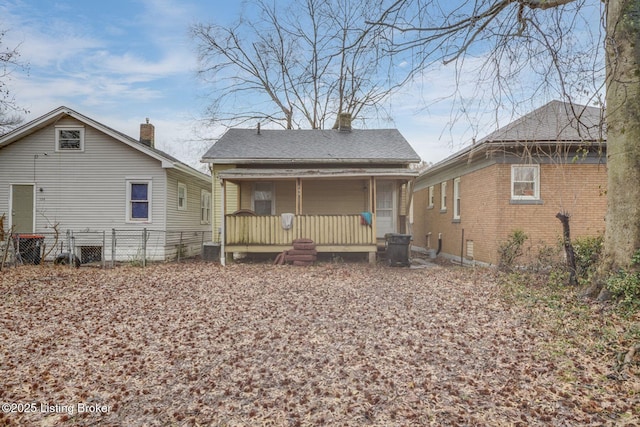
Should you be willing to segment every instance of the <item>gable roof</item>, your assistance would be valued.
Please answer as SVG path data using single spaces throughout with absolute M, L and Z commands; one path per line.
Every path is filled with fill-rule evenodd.
M 354 129 L 349 131 L 333 130 L 281 130 L 230 129 L 206 152 L 202 159 L 203 162 L 223 164 L 246 163 L 288 163 L 295 161 L 306 163 L 414 163 L 421 161 L 419 157 L 399 131 L 395 129 L 376 129 L 368 130 Z
M 420 176 L 431 175 L 442 171 L 455 164 L 470 162 L 479 153 L 487 150 L 491 147 L 545 145 L 568 144 L 567 145 L 594 142 L 606 144 L 606 129 L 604 125 L 603 110 L 599 108 L 566 103 L 558 100 L 554 100 L 491 133 L 476 143 L 466 147 L 423 171 Z
M 528 114 L 493 132 L 478 142 L 538 142 L 597 141 L 606 136 L 603 130 L 603 110 L 597 107 L 585 106 L 554 100 Z
M 65 116 L 69 116 L 112 137 L 117 140 L 161 162 L 162 168 L 174 168 L 198 178 L 208 180 L 210 176 L 187 165 L 176 158 L 160 150 L 153 148 L 141 143 L 137 140 L 64 106 L 62 106 L 23 125 L 4 135 L 0 136 L 0 149 L 17 141 L 37 131 L 57 122 L 61 118 Z

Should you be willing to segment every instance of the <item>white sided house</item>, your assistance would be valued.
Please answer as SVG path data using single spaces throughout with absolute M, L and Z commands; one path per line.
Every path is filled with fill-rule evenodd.
M 61 234 L 69 232 L 79 235 L 93 233 L 105 236 L 100 256 L 108 260 L 127 261 L 136 256 L 138 249 L 126 247 L 129 235 L 132 246 L 139 246 L 138 234 L 148 231 L 144 244 L 144 257 L 148 260 L 166 260 L 176 257 L 177 253 L 186 256 L 198 254 L 202 245 L 199 239 L 187 239 L 190 235 L 210 233 L 211 178 L 154 147 L 154 127 L 149 122 L 141 124 L 140 140 L 134 139 L 66 107 L 60 107 L 0 137 L 0 228 L 7 239 L 8 232 L 17 233 L 51 235 L 54 225 Z

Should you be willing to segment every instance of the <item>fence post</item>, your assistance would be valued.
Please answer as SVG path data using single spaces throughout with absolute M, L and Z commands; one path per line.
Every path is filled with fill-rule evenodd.
M 147 229 L 145 228 L 143 228 L 143 233 L 142 238 L 143 236 L 142 246 L 143 244 L 142 251 L 142 266 L 145 267 L 146 267 L 146 251 Z
M 111 267 L 113 268 L 115 264 L 116 254 L 116 230 L 112 228 L 111 256 L 112 254 L 111 261 Z
M 107 231 L 103 230 L 102 235 L 102 251 L 101 255 L 102 261 L 102 268 L 105 269 L 106 267 L 106 261 L 105 257 L 106 253 L 106 232 Z
M 177 261 L 180 262 L 181 260 L 181 253 L 183 249 L 183 233 L 181 230 L 180 235 L 180 236 L 178 248 Z

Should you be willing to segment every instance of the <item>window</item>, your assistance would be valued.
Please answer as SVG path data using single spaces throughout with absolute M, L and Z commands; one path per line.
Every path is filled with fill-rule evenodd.
M 55 149 L 56 152 L 79 152 L 84 151 L 84 128 L 75 126 L 76 127 L 66 126 L 67 127 L 60 126 L 55 127 L 55 138 L 56 142 Z
M 446 206 L 447 199 L 446 201 L 446 190 L 447 184 L 446 182 L 442 182 L 441 185 L 441 211 L 446 211 L 447 207 Z
M 539 191 L 539 165 L 513 165 L 511 168 L 511 198 L 517 200 L 537 200 L 540 198 Z
M 456 178 L 453 182 L 454 187 L 453 188 L 453 194 L 454 192 L 453 199 L 454 204 L 453 209 L 454 207 L 453 218 L 455 220 L 459 220 L 460 218 L 461 207 L 460 188 L 460 178 Z
M 205 190 L 201 190 L 201 224 L 209 224 L 211 221 L 211 193 Z
M 273 183 L 254 183 L 252 198 L 253 210 L 257 215 L 275 215 L 275 209 Z
M 187 210 L 187 186 L 183 183 L 178 182 L 178 187 L 178 207 L 177 205 L 178 210 L 185 211 Z
M 151 222 L 151 212 L 152 204 L 151 200 L 152 188 L 150 180 L 145 180 L 131 179 L 127 181 L 127 222 Z
M 428 208 L 433 208 L 434 206 L 434 186 L 430 186 L 428 189 Z

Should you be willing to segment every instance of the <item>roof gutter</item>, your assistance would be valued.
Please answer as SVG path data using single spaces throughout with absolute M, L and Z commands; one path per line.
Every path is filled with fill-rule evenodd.
M 262 165 L 267 164 L 283 164 L 287 163 L 296 164 L 302 163 L 333 164 L 349 164 L 366 163 L 370 164 L 383 163 L 419 163 L 421 159 L 393 158 L 386 158 L 366 159 L 358 158 L 354 159 L 348 158 L 308 158 L 310 159 L 298 158 L 294 159 L 290 158 L 280 158 L 276 159 L 262 158 L 238 158 L 234 159 L 214 158 L 203 158 L 200 160 L 202 163 L 217 164 L 243 165 L 258 164 Z
M 358 178 L 374 176 L 378 177 L 415 179 L 418 175 L 418 171 L 409 169 L 380 169 L 340 170 L 322 169 L 316 170 L 306 169 L 302 170 L 298 169 L 286 170 L 270 170 L 266 169 L 261 171 L 242 169 L 231 169 L 219 172 L 218 176 L 222 179 L 231 180 L 275 179 L 308 178 Z

